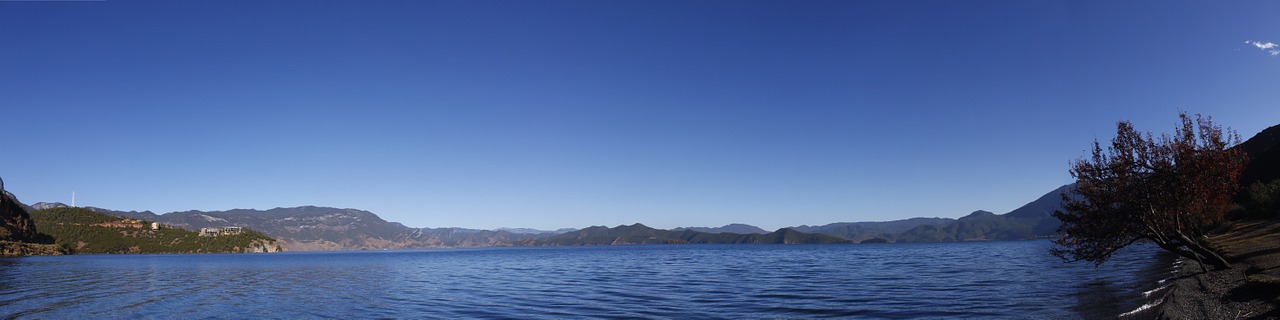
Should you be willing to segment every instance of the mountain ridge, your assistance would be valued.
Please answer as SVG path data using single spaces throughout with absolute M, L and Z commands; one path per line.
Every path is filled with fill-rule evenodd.
M 1059 187 L 1022 206 L 1003 214 L 996 214 L 988 211 L 978 210 L 944 225 L 931 225 L 915 227 L 900 234 L 893 240 L 897 242 L 939 242 L 1005 240 L 1017 240 L 1051 236 L 1056 235 L 1056 229 L 1060 222 L 1050 214 L 1061 207 L 1061 194 L 1070 190 L 1075 184 L 1068 184 Z
M 607 227 L 595 226 L 582 229 L 565 228 L 553 231 L 519 228 L 502 228 L 494 230 L 459 228 L 416 228 L 385 220 L 371 212 L 357 209 L 310 206 L 268 208 L 268 210 L 234 209 L 222 211 L 207 211 L 191 210 L 157 214 L 150 211 L 120 211 L 94 207 L 85 208 L 118 217 L 155 221 L 169 226 L 193 230 L 212 227 L 241 226 L 252 228 L 276 239 L 286 251 L 413 249 L 426 248 L 562 245 L 601 245 L 599 239 L 576 238 L 583 243 L 565 242 L 563 235 L 582 232 L 608 234 Z M 639 228 L 653 234 L 653 241 L 623 237 L 608 241 L 615 244 L 655 243 L 659 238 L 661 243 L 789 243 L 855 243 L 873 239 L 906 242 L 1021 239 L 1035 236 L 1022 233 L 988 237 L 934 237 L 919 233 L 927 231 L 954 234 L 971 234 L 967 229 L 976 220 L 1006 218 L 1029 219 L 1037 223 L 1049 214 L 1042 209 L 1035 211 L 1026 208 L 1045 206 L 1035 201 L 1006 215 L 1000 215 L 980 210 L 958 219 L 921 217 L 887 221 L 857 222 L 840 222 L 815 226 L 803 225 L 783 228 L 770 232 L 748 224 L 734 223 L 719 227 L 684 227 L 667 230 L 651 228 L 643 225 L 614 227 Z M 815 238 L 811 235 L 824 235 L 832 238 Z
M 811 226 L 803 225 L 792 228 L 799 231 L 825 234 L 839 237 L 855 241 L 863 241 L 871 239 L 893 239 L 901 232 L 917 227 L 927 225 L 943 225 L 956 220 L 949 218 L 932 218 L 916 217 L 912 218 L 886 221 L 854 222 L 840 222 L 817 226 Z
M 206 211 L 190 210 L 158 214 L 148 211 L 122 211 L 93 207 L 87 209 L 119 217 L 156 221 L 169 226 L 193 230 L 212 227 L 241 226 L 252 228 L 276 239 L 286 251 L 353 250 L 369 250 L 468 247 L 568 245 L 595 245 L 604 244 L 594 240 L 566 241 L 574 238 L 563 235 L 585 232 L 595 238 L 601 234 L 639 232 L 653 234 L 657 242 L 644 239 L 614 238 L 608 244 L 673 243 L 853 243 L 850 239 L 808 233 L 786 228 L 777 231 L 744 234 L 728 232 L 703 232 L 689 229 L 675 230 L 652 229 L 646 226 L 627 226 L 621 231 L 601 226 L 578 229 L 565 228 L 553 231 L 507 228 L 492 230 L 457 228 L 415 228 L 384 220 L 375 214 L 364 210 L 311 206 L 281 207 L 266 210 L 246 209 L 235 209 L 223 211 Z M 747 230 L 760 228 L 744 224 L 732 224 L 727 226 Z
M 722 232 L 745 234 L 765 234 L 770 232 L 768 231 L 756 226 L 742 223 L 732 223 L 719 227 L 678 227 L 669 230 L 676 231 L 690 230 L 711 233 L 724 233 Z
M 624 245 L 647 244 L 848 244 L 854 241 L 821 234 L 802 233 L 789 228 L 783 228 L 766 234 L 710 233 L 691 230 L 665 230 L 652 228 L 639 223 L 629 225 L 622 225 L 615 227 L 594 226 L 556 236 L 533 243 L 539 245 L 563 246 L 572 245 Z
M 1280 179 L 1280 125 L 1275 125 L 1263 130 L 1235 147 L 1243 151 L 1248 157 L 1249 162 L 1241 176 L 1240 181 L 1241 185 L 1248 186 L 1255 182 L 1268 182 L 1273 180 Z

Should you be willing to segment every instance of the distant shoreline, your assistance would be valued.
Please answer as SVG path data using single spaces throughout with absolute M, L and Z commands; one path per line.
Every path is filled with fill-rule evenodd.
M 359 249 L 311 250 L 304 250 L 269 252 L 156 252 L 136 253 L 132 252 L 100 253 L 41 253 L 33 254 L 0 256 L 0 258 L 15 258 L 33 256 L 72 255 L 76 256 L 95 255 L 118 255 L 122 256 L 135 255 L 179 255 L 196 254 L 200 255 L 213 254 L 296 254 L 319 253 L 347 253 L 370 252 L 401 252 L 451 250 L 496 249 L 509 248 L 588 248 L 611 247 L 658 246 L 680 245 L 737 246 L 804 246 L 821 245 L 844 246 L 853 245 L 857 246 L 868 245 L 922 245 L 976 243 L 1038 241 L 1046 239 L 1040 238 L 1033 239 L 981 240 L 930 242 L 886 243 L 794 243 L 790 244 L 778 243 L 645 243 L 623 244 L 592 244 L 570 245 L 504 245 L 461 247 L 433 247 L 415 248 Z M 44 245 L 42 244 L 29 244 L 33 245 Z
M 0 258 L 13 257 L 33 256 L 56 255 L 67 255 L 56 244 L 45 244 L 10 241 L 0 241 Z

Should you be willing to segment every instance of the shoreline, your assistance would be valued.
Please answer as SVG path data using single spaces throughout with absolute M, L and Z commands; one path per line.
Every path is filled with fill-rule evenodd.
M 9 241 L 0 241 L 0 257 L 18 257 L 44 255 L 64 255 L 68 254 L 55 244 L 26 243 L 26 242 Z
M 1232 264 L 1232 268 L 1202 272 L 1198 263 L 1180 257 L 1174 264 L 1175 271 L 1172 277 L 1161 282 L 1158 287 L 1146 293 L 1160 296 L 1135 310 L 1117 317 L 1124 319 L 1264 319 L 1280 317 L 1280 268 L 1280 220 L 1253 220 L 1230 223 L 1225 231 L 1210 237 L 1211 243 L 1218 248 Z

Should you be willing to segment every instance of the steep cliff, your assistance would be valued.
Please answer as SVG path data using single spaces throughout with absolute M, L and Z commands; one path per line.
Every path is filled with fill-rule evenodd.
M 34 221 L 15 196 L 3 189 L 3 181 L 0 179 L 0 256 L 52 255 L 57 255 L 66 253 L 65 249 L 49 243 L 50 239 L 37 233 Z
M 0 240 L 6 241 L 27 242 L 34 242 L 37 238 L 37 234 L 34 223 L 27 212 L 22 207 L 14 196 L 3 189 L 3 181 L 0 179 Z

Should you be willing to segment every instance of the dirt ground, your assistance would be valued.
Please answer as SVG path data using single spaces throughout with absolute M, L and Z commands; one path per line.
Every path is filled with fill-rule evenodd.
M 1154 317 L 1168 319 L 1280 319 L 1280 273 L 1280 220 L 1256 220 L 1231 223 L 1210 238 L 1211 243 L 1233 264 L 1232 269 L 1216 270 L 1204 273 L 1194 261 L 1185 261 L 1169 291 Z

